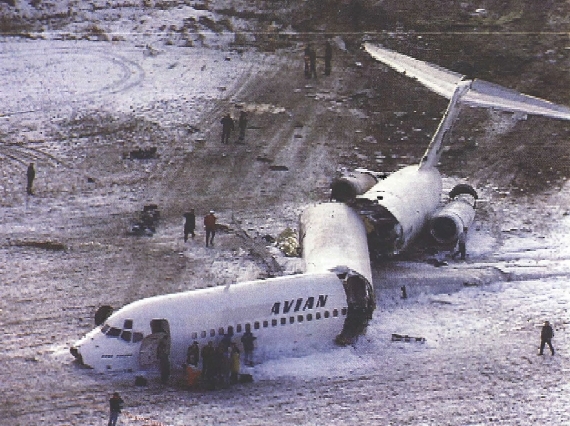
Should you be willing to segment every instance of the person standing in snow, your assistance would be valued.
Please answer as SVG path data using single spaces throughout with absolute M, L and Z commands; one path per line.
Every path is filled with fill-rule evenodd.
M 27 169 L 27 194 L 29 195 L 33 195 L 33 182 L 35 178 L 36 172 L 35 173 L 34 163 L 30 163 Z
M 332 47 L 331 43 L 327 39 L 325 46 L 325 75 L 328 76 L 331 74 L 332 51 Z
M 247 115 L 245 111 L 240 111 L 240 116 L 238 120 L 239 136 L 239 142 L 244 142 L 245 137 L 245 133 L 247 126 Z
M 107 426 L 115 426 L 117 422 L 120 413 L 123 407 L 124 401 L 120 396 L 118 392 L 114 392 L 112 396 L 109 401 L 110 407 L 110 418 Z
M 204 224 L 206 231 L 206 248 L 209 245 L 213 246 L 213 242 L 215 234 L 217 217 L 214 215 L 214 211 L 210 211 L 209 214 L 204 217 Z
M 251 332 L 250 326 L 246 325 L 246 330 L 244 334 L 241 339 L 244 350 L 245 357 L 244 358 L 244 364 L 248 366 L 253 366 L 253 360 L 254 342 L 256 338 Z
M 230 133 L 234 130 L 235 126 L 234 125 L 234 121 L 231 117 L 229 113 L 228 113 L 221 119 L 222 129 L 222 143 L 225 144 L 229 143 Z
M 190 212 L 184 213 L 185 220 L 184 227 L 184 242 L 187 242 L 188 238 L 188 236 L 190 233 L 193 239 L 195 236 L 195 213 L 194 209 L 191 209 Z
M 452 258 L 455 259 L 455 258 L 459 253 L 460 255 L 461 260 L 466 260 L 466 243 L 468 228 L 464 227 L 462 232 L 459 234 L 458 241 L 458 250 L 453 254 Z
M 544 348 L 546 344 L 548 345 L 551 351 L 552 356 L 555 352 L 552 345 L 551 340 L 554 336 L 553 330 L 549 322 L 550 321 L 545 321 L 541 331 L 541 339 L 540 350 L 539 355 L 543 355 Z

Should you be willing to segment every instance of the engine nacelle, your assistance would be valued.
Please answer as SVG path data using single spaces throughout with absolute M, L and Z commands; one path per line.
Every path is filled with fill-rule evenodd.
M 352 172 L 344 172 L 341 176 L 334 179 L 330 186 L 331 190 L 331 200 L 348 203 L 354 200 L 358 195 L 362 195 L 374 186 L 378 181 L 378 177 L 371 172 L 364 170 L 356 170 Z
M 451 201 L 434 215 L 430 221 L 430 233 L 439 244 L 450 244 L 456 242 L 464 228 L 469 228 L 475 217 L 475 204 L 478 197 L 476 192 L 471 186 L 464 184 L 459 184 L 450 193 Z

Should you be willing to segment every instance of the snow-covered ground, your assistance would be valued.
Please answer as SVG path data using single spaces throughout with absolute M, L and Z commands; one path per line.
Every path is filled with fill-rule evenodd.
M 378 308 L 366 334 L 355 347 L 334 348 L 305 357 L 269 361 L 250 370 L 256 382 L 214 392 L 189 392 L 173 381 L 168 388 L 152 380 L 148 387 L 134 387 L 132 378 L 101 375 L 76 366 L 68 347 L 92 327 L 94 309 L 103 304 L 120 306 L 142 297 L 256 278 L 268 272 L 262 260 L 269 255 L 260 237 L 296 227 L 297 215 L 307 203 L 326 199 L 329 180 L 335 169 L 388 150 L 381 142 L 364 145 L 370 113 L 354 102 L 369 86 L 370 73 L 363 72 L 361 58 L 340 50 L 332 78 L 308 83 L 302 76 L 299 44 L 271 54 L 229 46 L 234 34 L 188 33 L 194 44 L 175 39 L 185 19 L 218 19 L 213 12 L 184 5 L 176 9 L 125 7 L 117 21 L 98 10 L 89 11 L 109 40 L 70 38 L 61 34 L 83 34 L 90 24 L 89 20 L 31 40 L 0 40 L 0 154 L 1 158 L 0 203 L 0 325 L 4 331 L 0 361 L 0 425 L 106 425 L 108 396 L 117 389 L 127 402 L 120 424 L 151 425 L 383 424 L 404 425 L 570 424 L 569 345 L 566 329 L 569 320 L 568 183 L 536 196 L 521 199 L 490 185 L 481 187 L 480 211 L 470 232 L 468 261 L 437 268 L 419 261 L 373 265 Z M 183 245 L 181 234 L 182 212 L 191 205 L 201 212 L 214 208 L 231 231 L 218 235 L 216 249 L 205 249 L 200 232 L 195 240 Z M 252 118 L 246 145 L 219 146 L 219 118 L 224 112 L 246 109 Z M 159 204 L 162 220 L 154 237 L 133 237 L 125 234 L 136 212 L 150 202 Z M 536 356 L 543 320 L 554 323 L 556 356 Z M 159 146 L 159 158 L 139 162 L 123 156 L 137 147 Z M 25 166 L 32 160 L 38 169 L 33 198 L 25 195 Z M 425 342 L 392 342 L 392 333 L 423 337 Z M 299 269 L 295 261 L 277 257 L 286 273 Z M 289 173 L 267 171 L 267 161 L 288 166 Z M 22 15 L 36 12 L 27 2 L 22 2 Z M 400 285 L 407 285 L 409 299 L 400 299 Z M 47 242 L 64 245 L 65 250 L 44 248 Z M 446 177 L 446 187 L 456 181 Z

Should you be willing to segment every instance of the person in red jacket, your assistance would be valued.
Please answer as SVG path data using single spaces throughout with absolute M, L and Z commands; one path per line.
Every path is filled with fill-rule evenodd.
M 207 248 L 209 244 L 213 246 L 214 235 L 215 237 L 216 223 L 217 219 L 214 214 L 214 211 L 210 211 L 209 214 L 204 217 L 204 224 L 206 231 L 206 246 Z

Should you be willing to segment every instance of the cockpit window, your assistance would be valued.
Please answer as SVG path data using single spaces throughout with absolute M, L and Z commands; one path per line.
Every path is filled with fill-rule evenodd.
M 121 333 L 121 329 L 115 328 L 116 327 L 111 327 L 107 333 L 106 332 L 107 336 L 112 337 L 118 337 Z
M 106 324 L 102 327 L 101 332 L 104 334 L 106 334 L 110 327 L 108 324 Z
M 124 321 L 123 329 L 126 330 L 131 330 L 133 327 L 133 320 L 128 319 Z
M 132 333 L 131 331 L 123 331 L 121 334 L 121 339 L 127 342 L 129 342 L 131 341 Z

